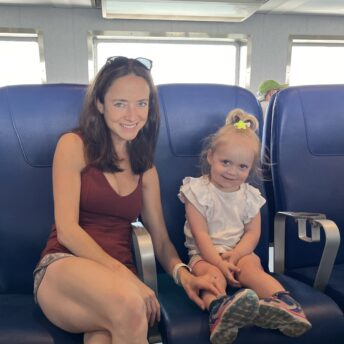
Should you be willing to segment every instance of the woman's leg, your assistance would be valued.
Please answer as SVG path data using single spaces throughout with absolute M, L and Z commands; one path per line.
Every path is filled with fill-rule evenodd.
M 271 297 L 274 293 L 285 290 L 283 286 L 274 278 L 263 270 L 258 256 L 254 254 L 250 254 L 241 258 L 238 263 L 238 267 L 240 268 L 240 272 L 236 275 L 242 285 L 251 289 L 255 291 L 259 298 Z
M 91 332 L 88 332 L 84 334 L 84 344 L 111 344 L 112 342 L 111 334 L 107 331 L 95 331 Z
M 111 335 L 111 344 L 140 344 L 147 343 L 147 334 L 148 324 L 146 316 L 146 307 L 142 298 L 139 293 L 136 285 L 124 279 L 117 273 L 93 261 L 77 257 L 68 257 L 56 261 L 49 265 L 37 293 L 38 302 L 47 318 L 60 328 L 70 332 L 81 332 L 88 333 L 98 331 L 106 331 Z M 88 336 L 92 339 L 92 335 L 86 335 L 86 341 Z M 105 336 L 99 332 L 98 336 Z

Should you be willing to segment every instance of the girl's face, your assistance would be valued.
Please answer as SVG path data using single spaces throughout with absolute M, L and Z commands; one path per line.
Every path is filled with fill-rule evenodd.
M 207 158 L 210 165 L 210 180 L 219 190 L 226 192 L 231 192 L 238 191 L 241 184 L 245 182 L 254 163 L 255 155 L 253 144 L 247 137 L 243 137 L 239 135 L 235 135 L 227 140 L 219 143 L 216 147 L 214 151 L 209 151 Z
M 114 144 L 117 145 L 135 139 L 138 133 L 143 127 L 147 121 L 148 117 L 149 103 L 149 97 L 150 93 L 149 86 L 144 78 L 130 74 L 116 79 L 112 84 L 105 95 L 104 100 L 104 104 L 97 100 L 97 108 L 103 115 L 106 123 L 111 133 Z

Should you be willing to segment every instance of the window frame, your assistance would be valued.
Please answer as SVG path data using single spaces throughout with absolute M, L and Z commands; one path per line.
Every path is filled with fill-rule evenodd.
M 251 62 L 251 51 L 252 49 L 251 36 L 246 34 L 236 34 L 210 35 L 206 33 L 194 32 L 169 32 L 159 33 L 136 31 L 88 31 L 88 70 L 89 82 L 93 79 L 97 72 L 96 68 L 97 64 L 97 44 L 105 42 L 137 43 L 148 43 L 155 42 L 179 44 L 220 44 L 227 43 L 235 46 L 236 50 L 236 59 L 237 63 L 235 69 L 235 85 L 239 85 L 239 83 L 244 77 L 245 83 L 242 87 L 249 88 L 250 84 Z M 241 57 L 242 47 L 247 46 L 246 68 L 242 68 L 240 64 L 244 61 Z M 242 75 L 243 71 L 246 75 Z
M 41 73 L 40 78 L 42 84 L 47 83 L 47 78 L 45 64 L 44 48 L 43 39 L 43 31 L 36 29 L 20 29 L 4 28 L 0 28 L 0 41 L 5 41 L 32 42 L 36 42 L 38 45 L 39 60 Z
M 340 47 L 344 47 L 344 35 L 290 35 L 288 42 L 288 56 L 286 70 L 286 84 L 290 84 L 291 67 L 292 51 L 294 46 L 304 46 L 315 47 L 319 46 Z

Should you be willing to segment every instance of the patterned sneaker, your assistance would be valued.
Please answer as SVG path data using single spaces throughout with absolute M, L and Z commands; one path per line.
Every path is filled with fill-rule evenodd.
M 272 298 L 267 298 L 259 300 L 259 314 L 255 320 L 254 318 L 254 325 L 264 328 L 273 329 L 279 329 L 284 335 L 291 337 L 296 337 L 301 335 L 307 331 L 312 327 L 311 323 L 307 319 L 299 303 L 292 298 L 287 291 L 284 291 L 273 294 Z
M 221 301 L 213 307 L 210 313 L 209 320 L 211 334 L 210 337 L 211 344 L 222 344 L 224 343 L 229 344 L 234 341 L 238 333 L 238 329 L 252 322 L 254 318 L 258 315 L 259 303 L 258 297 L 254 291 L 250 289 L 243 289 L 230 296 L 224 296 Z

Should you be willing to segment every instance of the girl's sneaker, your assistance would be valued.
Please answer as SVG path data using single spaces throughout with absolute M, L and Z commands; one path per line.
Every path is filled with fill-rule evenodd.
M 307 319 L 299 303 L 292 298 L 287 291 L 283 291 L 273 294 L 272 297 L 259 300 L 259 314 L 255 320 L 254 318 L 254 325 L 264 328 L 271 329 L 278 329 L 287 336 L 294 337 L 302 335 L 312 327 L 311 323 Z
M 218 300 L 210 312 L 209 320 L 211 336 L 210 334 L 210 340 L 212 344 L 222 344 L 224 343 L 229 344 L 234 341 L 238 333 L 238 329 L 252 322 L 254 318 L 258 315 L 259 303 L 259 298 L 253 290 L 249 289 L 243 289 L 230 296 L 225 296 Z

